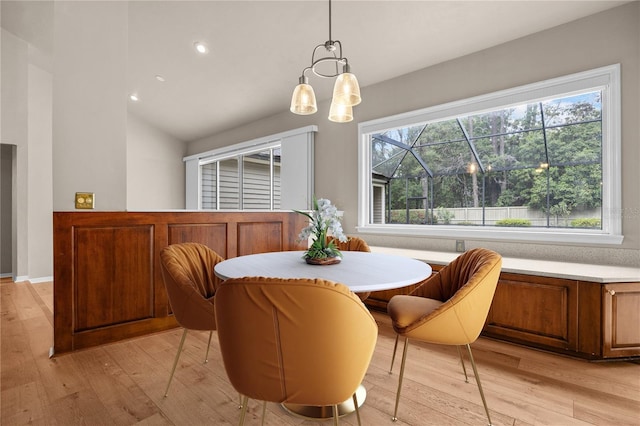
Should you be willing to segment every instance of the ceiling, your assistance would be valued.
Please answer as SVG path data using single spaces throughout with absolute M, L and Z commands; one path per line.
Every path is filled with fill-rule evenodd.
M 303 69 L 310 65 L 313 48 L 329 39 L 328 1 L 310 0 L 288 1 L 237 1 L 129 1 L 127 67 L 129 93 L 136 92 L 141 100 L 129 103 L 129 111 L 180 140 L 190 141 L 288 110 L 292 92 Z M 514 0 L 492 1 L 364 1 L 334 0 L 332 4 L 332 38 L 341 41 L 344 54 L 363 88 L 423 68 L 493 46 L 617 6 L 629 1 L 526 1 Z M 38 48 L 43 66 L 50 64 L 53 47 L 53 1 L 2 1 L 2 27 Z M 311 76 L 310 80 L 319 102 L 331 96 L 332 80 Z M 196 41 L 204 42 L 209 49 L 208 55 L 198 55 L 193 48 Z M 155 75 L 161 75 L 165 81 L 158 81 Z M 364 96 L 363 102 L 374 102 Z

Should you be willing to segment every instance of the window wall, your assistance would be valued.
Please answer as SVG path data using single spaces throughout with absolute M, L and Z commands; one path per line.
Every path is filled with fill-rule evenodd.
M 406 232 L 471 238 L 475 235 L 484 238 L 560 241 L 621 242 L 620 224 L 614 213 L 620 207 L 619 66 L 611 66 L 475 98 L 360 124 L 360 128 L 361 196 L 359 226 L 373 233 Z

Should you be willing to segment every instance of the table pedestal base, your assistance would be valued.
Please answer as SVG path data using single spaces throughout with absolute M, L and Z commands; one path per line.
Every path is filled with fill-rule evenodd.
M 285 410 L 290 413 L 308 419 L 328 419 L 333 418 L 333 406 L 320 406 L 304 405 L 283 403 L 282 405 Z M 353 398 L 350 398 L 338 405 L 338 413 L 340 417 L 351 413 L 355 411 L 355 407 L 353 402 Z M 366 398 L 366 389 L 361 384 L 356 391 L 356 395 L 358 407 L 361 407 Z

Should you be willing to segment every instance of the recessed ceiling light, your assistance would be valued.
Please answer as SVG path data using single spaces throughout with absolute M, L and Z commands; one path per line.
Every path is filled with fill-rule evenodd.
M 132 101 L 136 102 L 139 101 L 139 98 L 137 94 L 133 93 L 129 95 L 129 99 Z
M 161 75 L 157 75 L 156 74 L 155 79 L 160 82 L 164 82 L 166 81 L 164 77 Z
M 205 54 L 208 52 L 208 48 L 207 47 L 204 43 L 200 42 L 196 42 L 195 41 L 194 46 L 197 52 L 201 54 Z

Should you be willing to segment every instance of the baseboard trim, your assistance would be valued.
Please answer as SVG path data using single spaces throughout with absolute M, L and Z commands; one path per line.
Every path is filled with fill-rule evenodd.
M 43 277 L 31 279 L 29 279 L 30 283 L 33 284 L 41 283 L 46 282 L 52 282 L 53 280 L 53 276 L 49 276 L 47 277 Z

